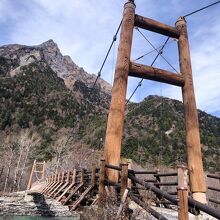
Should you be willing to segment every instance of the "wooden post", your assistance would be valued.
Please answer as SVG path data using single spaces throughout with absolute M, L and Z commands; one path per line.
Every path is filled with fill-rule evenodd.
M 83 184 L 85 180 L 85 171 L 82 167 L 80 179 L 80 184 Z M 83 192 L 83 188 L 80 188 L 79 191 L 80 194 L 84 193 Z
M 157 196 L 158 201 L 157 199 L 156 204 L 159 208 L 160 207 L 163 197 L 159 195 L 157 195 Z M 161 181 L 161 180 L 160 176 L 156 176 L 156 183 L 160 183 Z M 160 173 L 160 169 L 156 169 L 156 174 L 159 174 Z M 160 189 L 160 185 L 154 185 L 159 189 Z M 167 208 L 168 208 L 167 204 L 164 204 L 164 207 Z
M 121 198 L 121 203 L 118 210 L 116 217 L 116 219 L 120 219 L 120 217 L 124 206 L 128 195 L 129 190 L 127 189 L 125 189 L 124 193 Z M 128 219 L 127 216 L 123 216 L 121 219 Z
M 51 191 L 52 193 L 54 189 L 59 183 L 60 173 L 57 173 L 55 176 L 55 181 L 54 182 L 47 191 L 47 195 L 50 195 Z
M 123 21 L 122 22 L 120 40 L 116 67 L 115 74 L 114 82 L 112 92 L 112 96 L 109 113 L 106 134 L 105 140 L 104 155 L 107 165 L 108 164 L 119 166 L 120 161 L 121 147 L 122 135 L 124 120 L 125 104 L 126 96 L 127 84 L 129 69 L 131 49 L 133 33 L 134 23 L 135 10 L 135 6 L 134 2 L 130 0 L 125 4 L 124 9 Z M 118 171 L 107 169 L 107 175 L 108 179 L 116 183 L 118 182 Z
M 99 179 L 99 186 L 98 191 L 99 189 L 99 195 L 98 204 L 99 208 L 100 208 L 104 207 L 105 199 L 105 187 L 104 183 L 105 177 L 105 160 L 101 160 L 100 168 Z
M 127 160 L 128 165 L 128 169 L 131 169 L 132 168 L 131 164 L 132 166 L 132 160 L 130 159 Z M 131 184 L 132 186 L 131 182 L 131 179 L 128 179 L 128 188 L 131 189 Z
M 188 174 L 187 167 L 183 166 L 178 166 L 178 188 L 177 186 L 178 194 L 178 220 L 187 220 L 189 219 L 188 210 Z
M 46 164 L 44 160 L 43 164 L 42 175 L 42 179 L 44 179 L 45 175 L 45 166 Z
M 76 178 L 76 169 L 73 170 L 72 178 L 73 190 L 75 188 Z
M 55 175 L 54 174 L 52 175 L 51 176 L 49 183 L 42 192 L 44 194 L 47 192 L 50 187 L 54 182 L 54 179 Z
M 121 190 L 120 195 L 121 193 L 121 200 L 122 200 L 124 193 L 127 188 L 128 184 L 128 164 L 126 163 L 122 163 L 121 165 L 122 169 L 121 174 Z
M 54 178 L 52 182 L 52 183 L 44 193 L 47 194 L 52 190 L 53 190 L 54 187 L 57 183 L 58 178 L 58 174 L 57 172 L 54 176 Z
M 70 173 L 72 172 L 68 171 L 67 173 L 67 177 L 66 182 L 69 183 L 70 181 Z
M 188 38 L 186 22 L 184 18 L 180 17 L 176 23 L 176 28 L 180 31 L 180 36 L 178 42 L 179 55 L 180 71 L 184 77 L 185 83 L 183 87 L 182 86 L 182 91 L 184 107 L 186 134 L 187 156 L 189 173 L 190 177 L 190 187 L 192 194 L 193 198 L 199 202 L 206 203 L 206 186 L 205 177 L 203 169 L 202 155 L 201 150 L 199 129 L 198 116 L 195 98 L 193 82 L 192 73 L 190 54 Z
M 34 160 L 34 161 L 31 172 L 28 183 L 27 190 L 30 190 L 32 183 L 33 174 L 36 166 L 36 160 Z
M 84 169 L 81 170 L 80 183 L 83 183 L 84 179 Z
M 92 169 L 91 181 L 91 185 L 95 185 L 96 183 L 96 167 Z
M 64 184 L 65 180 L 65 172 L 62 172 L 62 175 L 61 180 Z

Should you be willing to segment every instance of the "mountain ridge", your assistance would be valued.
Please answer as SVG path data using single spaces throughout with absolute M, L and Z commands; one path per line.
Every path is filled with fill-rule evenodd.
M 13 76 L 19 73 L 22 66 L 28 65 L 36 61 L 43 61 L 47 63 L 56 74 L 64 80 L 66 86 L 71 89 L 76 81 L 77 80 L 83 81 L 86 85 L 92 87 L 96 79 L 96 75 L 92 74 L 88 74 L 83 68 L 79 67 L 72 61 L 71 57 L 67 55 L 63 56 L 59 49 L 57 45 L 52 39 L 49 40 L 39 45 L 30 46 L 15 44 L 11 44 L 0 47 L 0 55 L 1 59 L 5 59 L 11 64 L 11 68 L 7 69 L 6 67 L 6 76 Z M 97 86 L 98 87 L 107 93 L 111 94 L 111 85 L 102 79 L 98 79 Z M 0 76 L 2 71 L 0 71 Z

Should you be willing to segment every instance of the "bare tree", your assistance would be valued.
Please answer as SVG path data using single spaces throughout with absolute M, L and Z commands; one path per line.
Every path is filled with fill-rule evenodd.
M 56 141 L 54 147 L 53 147 L 55 155 L 55 161 L 56 159 L 55 165 L 56 163 L 55 168 L 55 172 L 57 175 L 58 171 L 58 170 L 62 161 L 61 162 L 62 157 L 66 152 L 69 140 L 71 139 L 71 135 L 67 135 L 69 136 L 64 136 Z
M 30 146 L 27 146 L 26 149 L 24 161 L 23 165 L 20 172 L 20 176 L 18 177 L 17 186 L 17 191 L 20 191 L 20 185 L 24 172 L 25 168 L 29 153 Z
M 3 173 L 4 169 L 4 165 L 3 165 L 0 170 L 0 180 L 1 180 Z
M 17 146 L 16 142 L 10 140 L 10 137 L 8 137 L 8 142 L 7 140 L 6 146 L 9 150 L 9 160 L 7 168 L 6 177 L 5 179 L 3 192 L 6 192 L 7 187 L 9 179 L 11 168 L 13 160 L 13 157 Z
M 20 176 L 17 175 L 17 179 L 16 184 L 17 182 L 16 188 L 17 186 L 17 191 L 21 190 L 20 189 L 20 185 L 24 172 L 24 171 L 26 167 L 27 162 L 30 151 L 30 149 L 36 146 L 40 143 L 41 138 L 35 133 L 34 134 L 30 134 L 30 132 L 26 130 L 25 130 L 21 133 L 20 137 L 21 137 L 19 141 L 20 146 L 22 146 L 22 156 L 23 162 L 21 168 L 19 169 L 20 171 Z
M 50 167 L 53 167 L 54 165 L 55 169 L 51 169 L 51 172 L 57 173 L 60 168 L 64 169 L 63 168 L 61 164 L 63 163 L 63 160 L 66 155 L 68 151 L 66 150 L 70 147 L 70 143 L 75 133 L 75 128 L 73 129 L 67 129 L 63 128 L 62 130 L 61 128 L 54 138 L 54 143 L 51 149 L 50 153 L 54 159 L 52 161 L 53 166 Z
M 18 145 L 19 151 L 19 155 L 16 167 L 15 168 L 14 175 L 14 179 L 13 184 L 12 191 L 14 191 L 17 184 L 17 178 L 20 164 L 23 153 L 23 150 L 24 146 L 19 144 Z

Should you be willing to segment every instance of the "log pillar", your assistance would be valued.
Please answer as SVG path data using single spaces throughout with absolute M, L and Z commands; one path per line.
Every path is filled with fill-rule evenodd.
M 185 120 L 186 136 L 187 156 L 189 173 L 190 177 L 190 187 L 192 194 L 193 198 L 199 202 L 206 203 L 206 186 L 205 177 L 203 169 L 202 155 L 201 150 L 199 129 L 198 116 L 195 98 L 193 82 L 192 73 L 189 45 L 188 38 L 186 22 L 184 18 L 180 17 L 176 23 L 176 27 L 180 33 L 180 36 L 178 42 L 179 55 L 180 71 L 182 74 L 185 81 L 184 85 L 182 88 L 182 92 L 184 108 Z
M 183 166 L 178 166 L 178 185 L 177 189 L 178 197 L 178 220 L 187 220 L 189 219 L 188 210 L 188 172 L 187 167 Z
M 101 160 L 99 175 L 99 184 L 98 189 L 99 193 L 98 206 L 99 208 L 103 208 L 105 203 L 105 183 L 104 185 L 105 179 L 105 175 L 106 171 L 105 164 L 105 160 Z
M 72 174 L 72 178 L 73 190 L 75 188 L 76 180 L 76 169 L 74 169 Z
M 95 166 L 92 170 L 91 181 L 91 185 L 95 185 L 96 183 L 96 168 Z
M 121 165 L 122 169 L 121 174 L 121 200 L 123 197 L 124 193 L 128 186 L 128 163 L 122 163 Z
M 28 183 L 27 188 L 27 190 L 30 190 L 31 188 L 32 182 L 33 174 L 36 168 L 36 160 L 34 160 L 34 161 L 31 172 Z
M 114 82 L 112 92 L 112 96 L 108 118 L 107 128 L 106 133 L 104 149 L 104 157 L 107 165 L 108 164 L 119 166 L 120 160 L 121 149 L 122 135 L 124 122 L 124 118 L 126 95 L 127 85 L 129 69 L 131 49 L 133 33 L 135 12 L 135 6 L 134 1 L 130 0 L 124 5 L 124 11 L 119 44 L 117 62 L 116 66 Z M 118 182 L 118 171 L 107 169 L 107 175 L 108 179 L 116 183 Z
M 46 178 L 45 177 L 45 170 L 46 162 L 44 160 L 43 164 L 42 173 L 42 179 Z

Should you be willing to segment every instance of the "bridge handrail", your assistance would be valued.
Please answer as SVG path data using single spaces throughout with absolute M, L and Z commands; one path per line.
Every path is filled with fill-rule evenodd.
M 128 174 L 128 176 L 130 179 L 143 186 L 147 189 L 161 196 L 174 204 L 174 205 L 178 205 L 178 199 L 177 199 L 169 194 L 165 192 L 164 192 L 153 185 L 151 185 L 139 179 L 131 174 Z M 202 211 L 218 219 L 220 219 L 220 212 L 219 212 L 216 210 L 207 206 L 207 205 L 201 203 L 189 197 L 188 198 L 188 203 L 191 208 L 194 208 Z
M 140 200 L 130 192 L 131 193 L 129 193 L 132 200 L 142 207 L 142 208 L 151 213 L 151 215 L 152 215 L 156 218 L 162 220 L 168 220 L 167 218 L 163 216 L 155 210 L 148 206 L 147 208 L 146 205 Z
M 139 171 L 128 169 L 129 174 L 130 173 L 139 174 L 157 174 L 157 172 L 155 171 Z M 123 169 L 119 166 L 112 165 L 110 164 L 106 164 L 105 167 L 111 169 L 118 170 L 116 171 L 120 171 Z
M 218 176 L 211 174 L 207 174 L 207 177 L 210 178 L 216 179 L 220 180 L 220 176 Z

